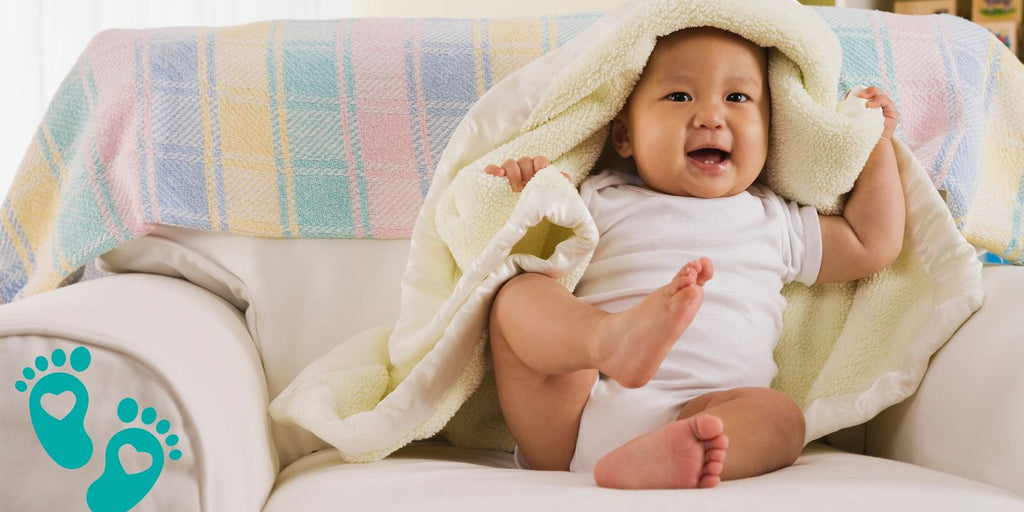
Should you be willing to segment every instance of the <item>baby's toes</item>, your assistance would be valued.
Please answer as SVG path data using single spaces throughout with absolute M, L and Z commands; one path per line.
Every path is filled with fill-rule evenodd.
M 674 294 L 680 290 L 689 286 L 692 286 L 696 284 L 696 273 L 688 266 L 684 266 L 673 278 L 670 288 L 670 294 Z
M 711 260 L 706 257 L 701 257 L 697 262 L 697 273 L 696 280 L 697 284 L 702 286 L 713 277 L 713 266 Z
M 728 436 L 721 434 L 704 441 L 704 445 L 706 450 L 711 451 L 716 450 L 720 450 L 724 452 L 728 447 L 729 443 Z
M 704 468 L 704 475 L 719 476 L 721 475 L 724 468 L 724 462 L 706 462 Z
M 667 306 L 670 312 L 674 314 L 680 314 L 684 317 L 689 316 L 692 321 L 692 315 L 696 313 L 700 306 L 703 300 L 703 288 L 693 284 L 691 279 L 690 284 L 682 285 L 675 289 L 668 298 Z M 686 321 L 687 325 L 690 322 Z
M 723 448 L 706 448 L 705 457 L 705 462 L 716 462 L 721 463 L 725 461 L 727 451 Z
M 724 424 L 720 417 L 710 414 L 703 414 L 692 418 L 692 427 L 697 438 L 705 442 L 705 449 L 725 449 L 728 444 L 728 439 L 724 434 Z
M 700 478 L 697 485 L 698 488 L 711 488 L 717 486 L 721 481 L 721 477 L 718 475 L 703 474 Z

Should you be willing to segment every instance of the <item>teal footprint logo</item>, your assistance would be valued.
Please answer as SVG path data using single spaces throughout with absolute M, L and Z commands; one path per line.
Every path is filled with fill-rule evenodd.
M 180 441 L 176 434 L 167 435 L 162 443 L 150 430 L 129 426 L 114 434 L 107 445 L 105 452 L 105 467 L 100 477 L 87 490 L 87 502 L 92 512 L 124 512 L 129 510 L 147 495 L 161 474 L 165 461 L 163 444 L 173 448 Z M 119 403 L 117 413 L 122 423 L 129 424 L 139 417 L 144 425 L 153 427 L 157 435 L 167 434 L 170 429 L 170 421 L 163 419 L 157 422 L 157 411 L 151 407 L 144 409 L 140 417 L 138 404 L 133 398 L 125 398 Z M 167 457 L 173 460 L 181 459 L 182 453 L 179 449 L 171 449 Z M 148 462 L 143 460 L 148 456 Z
M 80 469 L 91 461 L 94 449 L 92 440 L 85 430 L 85 416 L 89 406 L 89 394 L 83 382 L 76 376 L 89 368 L 92 362 L 92 355 L 86 347 L 76 347 L 69 355 L 62 349 L 55 349 L 49 357 L 38 356 L 32 365 L 22 369 L 23 380 L 15 381 L 15 389 L 22 393 L 29 391 L 29 414 L 36 437 L 50 458 L 64 469 Z M 175 461 L 182 457 L 182 451 L 174 447 L 179 443 L 179 436 L 169 433 L 172 424 L 166 419 L 157 420 L 157 411 L 150 406 L 140 412 L 138 403 L 133 398 L 125 398 L 118 404 L 117 415 L 125 427 L 113 435 L 106 446 L 103 473 L 88 487 L 86 501 L 91 512 L 127 512 L 147 496 L 161 475 L 165 464 L 164 444 L 170 449 L 165 457 Z M 146 428 L 130 426 L 138 418 Z M 166 435 L 162 441 L 157 437 Z
M 34 384 L 29 395 L 29 411 L 32 424 L 39 442 L 53 461 L 67 469 L 77 469 L 89 462 L 93 452 L 93 444 L 84 427 L 84 421 L 89 402 L 88 392 L 81 380 L 73 374 L 66 371 L 58 371 L 70 360 L 70 369 L 81 374 L 91 365 L 91 353 L 84 347 L 78 347 L 71 352 L 70 359 L 62 349 L 54 350 L 49 359 L 43 356 L 36 357 L 33 367 L 24 367 L 22 374 L 25 380 L 15 382 L 16 391 L 25 392 L 37 375 L 43 375 Z M 66 410 L 71 401 L 73 406 Z

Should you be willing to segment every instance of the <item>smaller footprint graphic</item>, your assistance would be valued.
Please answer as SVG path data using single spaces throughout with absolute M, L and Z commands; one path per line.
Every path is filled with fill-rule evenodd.
M 91 354 L 86 347 L 76 347 L 68 358 L 63 349 L 54 350 L 49 359 L 39 355 L 34 362 L 34 367 L 24 367 L 22 374 L 25 380 L 15 381 L 15 389 L 24 393 L 37 375 L 49 371 L 35 382 L 29 395 L 29 414 L 38 440 L 52 460 L 65 469 L 77 469 L 89 462 L 93 452 L 93 444 L 84 427 L 84 421 L 89 403 L 88 392 L 81 380 L 71 373 L 56 370 L 70 360 L 70 368 L 80 374 L 91 365 Z M 74 405 L 67 413 L 54 415 L 52 407 L 44 408 L 43 399 L 52 395 L 58 399 L 65 398 L 74 400 Z
M 99 478 L 89 486 L 87 493 L 87 504 L 92 512 L 126 512 L 137 504 L 149 493 L 161 474 L 165 462 L 163 444 L 151 431 L 141 428 L 127 427 L 113 435 L 107 445 L 105 452 L 105 468 Z M 148 467 L 134 472 L 126 468 L 121 459 L 121 452 L 126 446 L 138 453 L 131 456 L 149 456 L 150 460 Z M 125 398 L 119 403 L 117 413 L 120 420 L 127 425 L 140 416 L 138 403 L 133 398 Z M 155 432 L 160 435 L 166 434 L 170 429 L 170 422 L 165 419 L 156 422 L 157 412 L 151 406 L 141 412 L 141 422 L 148 426 L 155 424 Z M 179 439 L 176 434 L 167 435 L 164 441 L 170 448 L 178 444 Z M 182 451 L 173 448 L 166 456 L 172 460 L 181 459 Z

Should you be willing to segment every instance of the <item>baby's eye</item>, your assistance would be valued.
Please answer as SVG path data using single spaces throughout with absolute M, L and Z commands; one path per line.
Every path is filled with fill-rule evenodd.
M 744 102 L 750 99 L 746 94 L 740 93 L 731 93 L 725 98 L 729 102 Z
M 682 92 L 674 92 L 667 95 L 666 98 L 670 101 L 676 102 L 680 102 L 691 101 L 692 97 L 688 93 Z

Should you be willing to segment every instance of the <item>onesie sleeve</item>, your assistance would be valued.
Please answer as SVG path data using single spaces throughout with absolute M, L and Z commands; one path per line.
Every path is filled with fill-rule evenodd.
M 822 239 L 819 214 L 815 208 L 808 206 L 801 206 L 794 202 L 787 202 L 787 206 L 791 214 L 793 230 L 790 245 L 791 252 L 795 264 L 792 268 L 794 275 L 792 280 L 800 282 L 809 286 L 816 283 L 820 269 L 822 257 Z
M 817 281 L 822 259 L 822 241 L 819 215 L 815 208 L 798 204 L 784 199 L 763 186 L 751 191 L 761 197 L 768 208 L 778 212 L 777 218 L 781 221 L 780 232 L 780 248 L 786 269 L 785 282 L 797 281 L 811 286 Z

